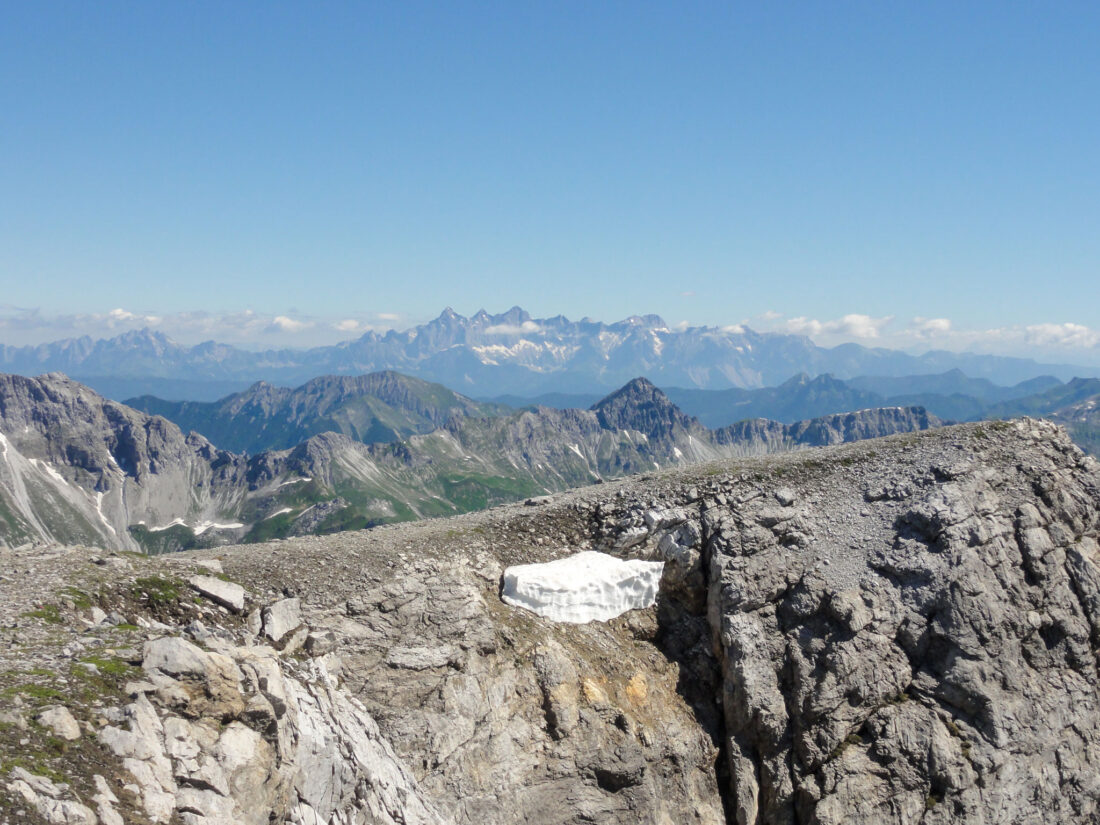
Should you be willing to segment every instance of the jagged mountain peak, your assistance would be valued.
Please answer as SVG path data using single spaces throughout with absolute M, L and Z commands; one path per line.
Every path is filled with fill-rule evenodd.
M 643 433 L 650 438 L 669 438 L 677 431 L 688 431 L 701 428 L 697 421 L 683 413 L 662 391 L 646 378 L 640 377 L 634 379 L 593 406 L 591 410 L 596 413 L 601 425 L 608 429 L 627 430 L 632 429 Z
M 139 410 L 168 417 L 184 429 L 201 432 L 225 449 L 253 454 L 270 449 L 285 449 L 323 431 L 339 432 L 363 443 L 387 442 L 433 430 L 456 416 L 491 416 L 503 410 L 497 405 L 476 402 L 443 386 L 389 370 L 360 375 L 324 375 L 312 379 L 293 389 L 260 382 L 240 393 L 235 393 L 213 402 L 173 402 L 146 395 L 128 401 Z
M 648 314 L 644 315 L 632 315 L 612 325 L 614 327 L 635 327 L 658 330 L 668 329 L 668 325 L 661 316 L 654 314 Z
M 844 390 L 848 388 L 847 384 L 830 373 L 824 373 L 817 375 L 811 375 L 805 372 L 801 372 L 779 385 L 779 389 L 792 389 L 800 387 L 808 388 Z
M 124 332 L 108 341 L 127 346 L 149 346 L 161 348 L 179 346 L 162 331 L 152 329 L 148 327 L 143 327 L 139 329 Z
M 517 305 L 513 305 L 508 311 L 492 317 L 493 323 L 503 324 L 520 325 L 532 320 L 531 315 L 525 310 Z

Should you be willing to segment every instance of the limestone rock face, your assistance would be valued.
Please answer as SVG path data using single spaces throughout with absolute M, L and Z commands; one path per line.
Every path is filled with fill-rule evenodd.
M 945 822 L 1091 822 L 1100 816 L 1100 695 L 1098 681 L 1100 475 L 1095 464 L 1049 424 L 1025 421 L 969 429 L 970 438 L 917 440 L 882 455 L 833 455 L 831 464 L 783 462 L 782 488 L 754 475 L 728 475 L 694 492 L 695 508 L 676 515 L 681 524 L 658 529 L 637 549 L 670 558 L 674 588 L 668 594 L 691 609 L 705 609 L 721 677 L 721 703 L 729 768 L 727 795 L 732 820 L 739 823 L 897 824 Z M 626 500 L 602 520 L 610 547 L 639 522 L 661 522 Z M 691 593 L 692 550 L 704 564 L 705 597 Z M 686 536 L 699 538 L 685 551 Z
M 126 788 L 138 799 L 144 815 L 152 822 L 171 822 L 176 817 L 190 825 L 290 823 L 369 822 L 435 825 L 445 822 L 379 732 L 375 722 L 356 699 L 337 689 L 322 659 L 310 662 L 298 671 L 272 648 L 221 646 L 221 652 L 206 652 L 179 638 L 166 638 L 146 644 L 143 665 L 151 681 L 133 686 L 136 699 L 120 711 L 118 724 L 105 726 L 98 735 L 102 744 L 119 758 L 134 782 Z
M 719 749 L 677 690 L 678 670 L 654 646 L 636 642 L 636 635 L 653 636 L 654 609 L 636 611 L 607 623 L 563 624 L 502 604 L 498 591 L 504 567 L 485 550 L 469 549 L 465 559 L 446 552 L 420 552 L 415 560 L 363 558 L 371 549 L 359 546 L 359 578 L 343 585 L 345 596 L 340 613 L 326 618 L 337 636 L 343 684 L 378 722 L 379 729 L 442 813 L 455 823 L 509 825 L 521 817 L 537 823 L 656 823 L 690 821 L 718 825 L 725 820 L 714 768 Z M 280 582 L 285 571 L 276 568 L 264 574 Z
M 290 598 L 281 600 L 265 608 L 262 613 L 263 629 L 263 635 L 273 643 L 279 643 L 289 634 L 302 626 L 300 600 L 296 598 Z
M 51 825 L 97 825 L 98 820 L 92 809 L 73 798 L 67 786 L 62 783 L 56 783 L 45 777 L 31 773 L 23 768 L 17 767 L 11 771 L 8 791 L 19 797 L 23 803 L 29 806 L 43 819 Z

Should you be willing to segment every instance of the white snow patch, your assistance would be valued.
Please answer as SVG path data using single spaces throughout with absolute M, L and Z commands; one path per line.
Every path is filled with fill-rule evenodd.
M 579 448 L 579 444 L 569 444 L 569 448 L 581 458 L 584 459 L 585 457 Z
M 543 349 L 541 345 L 526 339 L 520 339 L 512 346 L 507 346 L 495 344 L 471 347 L 482 363 L 493 365 L 499 365 L 500 360 L 513 360 L 527 356 L 531 356 L 541 353 Z
M 65 486 L 69 486 L 65 478 L 48 462 L 33 458 L 28 460 L 36 467 L 42 469 L 58 483 Z
M 266 521 L 280 515 L 294 511 L 292 507 L 284 507 L 272 513 L 265 518 Z
M 149 532 L 158 532 L 163 531 L 175 526 L 180 526 L 189 527 L 192 531 L 196 536 L 200 535 L 210 529 L 234 529 L 243 528 L 245 525 L 241 523 L 218 523 L 210 521 L 202 521 L 192 527 L 188 526 L 182 518 L 178 518 L 165 525 L 148 528 Z
M 505 603 L 526 609 L 554 621 L 582 624 L 593 621 L 607 621 L 633 609 L 647 608 L 655 603 L 664 563 L 621 559 L 595 551 L 584 551 L 574 555 L 547 563 L 512 566 L 505 570 L 502 598 Z
M 191 528 L 196 536 L 200 535 L 210 529 L 234 529 L 243 528 L 245 525 L 241 523 L 219 523 L 208 521 L 202 521 Z
M 657 330 L 652 330 L 651 333 L 653 350 L 655 355 L 660 356 L 662 353 L 664 346 L 664 342 L 660 337 Z
M 110 523 L 103 512 L 102 505 L 104 494 L 103 492 L 96 492 L 95 497 L 96 510 L 99 517 L 105 526 L 113 535 L 117 535 L 117 531 L 115 529 Z
M 276 489 L 290 485 L 312 481 L 312 477 L 300 477 L 285 481 L 278 485 Z
M 679 448 L 675 447 L 673 449 L 673 453 L 677 458 L 682 459 L 684 458 L 683 454 Z
M 149 532 L 159 532 L 167 530 L 175 526 L 187 526 L 182 518 L 178 518 L 165 525 L 157 526 L 148 528 Z

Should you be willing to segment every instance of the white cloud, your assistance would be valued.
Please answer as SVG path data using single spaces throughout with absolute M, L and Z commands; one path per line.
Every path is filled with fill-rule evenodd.
M 1044 354 L 1071 357 L 1074 353 L 1100 349 L 1100 331 L 1078 323 L 1045 323 L 974 329 L 959 328 L 949 319 L 915 317 L 905 330 L 892 337 L 894 345 L 903 346 L 918 343 L 956 350 L 966 349 L 995 353 L 1010 353 L 1027 356 Z
M 1044 323 L 1024 327 L 1024 337 L 1027 343 L 1039 346 L 1052 346 L 1079 349 L 1095 348 L 1100 345 L 1100 331 L 1091 329 L 1086 326 L 1074 323 Z
M 915 317 L 910 324 L 910 329 L 915 337 L 920 338 L 933 338 L 945 335 L 952 331 L 952 323 L 949 319 L 943 318 L 936 318 L 928 319 L 920 317 Z
M 394 313 L 376 313 L 375 317 L 380 321 L 389 322 L 395 322 L 401 320 L 401 315 Z
M 759 316 L 762 320 L 769 321 L 777 320 L 783 317 L 783 314 L 773 310 L 767 310 Z
M 312 322 L 296 320 L 287 316 L 280 315 L 273 318 L 270 326 L 282 332 L 293 333 L 297 333 L 307 329 L 313 326 Z
M 540 333 L 542 330 L 541 326 L 533 321 L 529 320 L 518 325 L 504 324 L 492 325 L 484 329 L 484 333 L 488 335 L 498 335 L 511 336 Z
M 892 321 L 894 316 L 875 318 L 862 314 L 854 313 L 843 316 L 840 320 L 821 321 L 800 316 L 787 320 L 783 326 L 788 332 L 812 336 L 826 335 L 864 339 L 874 339 L 880 337 L 881 329 Z
M 135 313 L 121 308 L 114 308 L 104 315 L 99 316 L 91 315 L 90 317 L 94 319 L 104 319 L 110 328 L 118 324 L 138 323 L 144 326 L 154 326 L 160 323 L 162 319 L 158 316 Z
M 360 322 L 354 319 L 343 319 L 332 324 L 333 328 L 342 332 L 357 332 L 360 328 Z
M 679 294 L 683 297 L 694 297 L 697 293 L 693 290 L 686 290 L 688 291 L 683 291 Z

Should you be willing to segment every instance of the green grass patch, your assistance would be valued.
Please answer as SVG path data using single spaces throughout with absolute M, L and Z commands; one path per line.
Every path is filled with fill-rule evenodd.
M 127 528 L 131 536 L 142 548 L 147 555 L 159 555 L 193 549 L 199 546 L 199 542 L 191 529 L 183 525 L 174 525 L 164 530 L 151 531 L 144 525 L 131 525 Z
M 859 733 L 851 732 L 833 749 L 829 756 L 830 761 L 837 758 L 849 747 L 862 744 L 863 740 Z
M 288 512 L 256 522 L 241 540 L 246 543 L 262 542 L 287 536 L 290 531 L 297 512 Z
M 137 598 L 147 600 L 150 605 L 164 605 L 179 600 L 183 591 L 183 583 L 178 580 L 157 576 L 137 578 L 132 589 L 133 595 Z
M 312 533 L 319 535 L 330 534 L 340 532 L 365 529 L 376 526 L 384 522 L 378 519 L 370 518 L 358 512 L 352 507 L 347 507 L 328 516 L 316 525 Z
M 80 658 L 81 662 L 95 666 L 101 674 L 121 679 L 135 675 L 141 670 L 120 659 L 114 658 L 108 658 L 92 655 Z M 88 673 L 83 667 L 78 669 Z
M 49 750 L 36 750 L 8 758 L 3 759 L 0 770 L 6 775 L 16 768 L 22 768 L 32 774 L 45 777 L 55 783 L 68 783 L 72 780 L 63 773 L 56 770 L 49 765 L 48 760 L 64 753 L 64 745 L 62 741 L 62 749 L 56 753 Z
M 61 596 L 69 598 L 74 604 L 77 609 L 90 609 L 93 605 L 93 600 L 91 596 L 85 592 L 75 587 L 67 586 L 60 591 Z
M 497 504 L 514 501 L 544 492 L 538 485 L 531 481 L 503 476 L 492 476 L 474 473 L 466 474 L 453 473 L 440 475 L 437 479 L 442 488 L 443 495 L 461 511 L 466 512 L 480 510 Z
M 64 695 L 58 689 L 45 685 L 34 683 L 26 683 L 6 687 L 1 694 L 7 697 L 21 696 L 34 701 L 39 704 L 60 699 Z
M 25 618 L 30 618 L 42 620 L 48 624 L 63 624 L 63 619 L 60 613 L 60 608 L 56 605 L 47 605 L 41 608 L 25 612 L 21 616 Z

